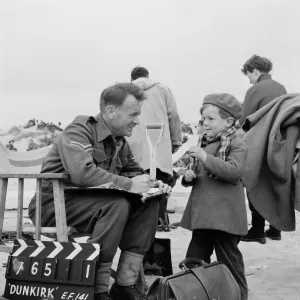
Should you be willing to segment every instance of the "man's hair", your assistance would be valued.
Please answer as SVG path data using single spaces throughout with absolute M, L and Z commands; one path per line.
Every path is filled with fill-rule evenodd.
M 127 96 L 130 95 L 134 96 L 138 101 L 143 101 L 146 97 L 142 89 L 135 84 L 133 83 L 118 83 L 114 85 L 107 88 L 102 91 L 100 98 L 100 110 L 102 111 L 106 106 L 111 105 L 115 105 L 113 106 L 118 107 L 122 106 Z
M 253 55 L 250 59 L 246 61 L 246 62 L 241 70 L 245 75 L 249 72 L 252 73 L 254 69 L 255 69 L 263 73 L 269 73 L 272 69 L 273 65 L 271 61 L 268 59 L 264 57 L 261 57 L 257 55 Z
M 147 69 L 143 67 L 139 66 L 135 67 L 131 72 L 131 80 L 133 81 L 141 77 L 148 77 L 149 75 L 149 73 Z

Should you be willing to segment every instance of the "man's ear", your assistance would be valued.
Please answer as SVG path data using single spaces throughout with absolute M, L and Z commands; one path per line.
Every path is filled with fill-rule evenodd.
M 108 105 L 108 107 L 107 105 L 105 109 L 106 115 L 107 115 L 109 119 L 114 119 L 116 111 L 116 107 L 112 105 Z
M 260 76 L 261 74 L 259 70 L 255 69 L 254 68 L 252 73 L 256 76 Z

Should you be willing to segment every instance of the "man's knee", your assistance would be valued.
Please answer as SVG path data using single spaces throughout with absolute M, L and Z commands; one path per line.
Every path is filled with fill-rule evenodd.
M 147 216 L 156 217 L 158 217 L 159 207 L 159 202 L 157 198 L 144 202 L 144 208 L 143 210 L 146 215 L 147 213 Z
M 127 215 L 129 215 L 131 208 L 130 202 L 127 199 L 122 197 L 123 198 L 118 198 L 112 202 L 112 209 L 117 212 Z
M 129 202 L 126 198 L 122 197 L 116 197 L 116 198 L 106 204 L 106 208 L 102 208 L 101 218 L 104 214 L 102 213 L 111 215 L 111 218 L 113 215 L 113 219 L 118 220 L 118 223 L 122 223 L 127 221 L 129 217 L 131 209 L 131 206 Z

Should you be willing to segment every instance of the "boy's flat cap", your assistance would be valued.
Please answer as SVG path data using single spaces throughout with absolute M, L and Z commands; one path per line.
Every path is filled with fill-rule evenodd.
M 207 104 L 211 104 L 223 109 L 224 110 L 230 114 L 237 120 L 241 118 L 243 108 L 240 102 L 233 96 L 229 94 L 225 93 L 222 93 L 218 94 L 210 94 L 206 96 L 205 97 L 203 101 L 203 105 Z

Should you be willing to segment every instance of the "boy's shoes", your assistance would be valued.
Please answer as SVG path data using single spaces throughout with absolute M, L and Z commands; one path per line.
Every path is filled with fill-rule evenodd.
M 101 293 L 99 294 L 95 294 L 94 296 L 94 300 L 111 300 L 111 299 L 108 293 Z
M 251 228 L 248 232 L 247 235 L 241 237 L 241 241 L 248 242 L 257 242 L 263 244 L 267 243 L 266 242 L 266 237 L 265 233 L 258 234 L 258 233 Z
M 273 240 L 281 240 L 281 231 L 278 230 L 274 228 L 271 228 L 265 231 L 266 238 L 267 237 Z

